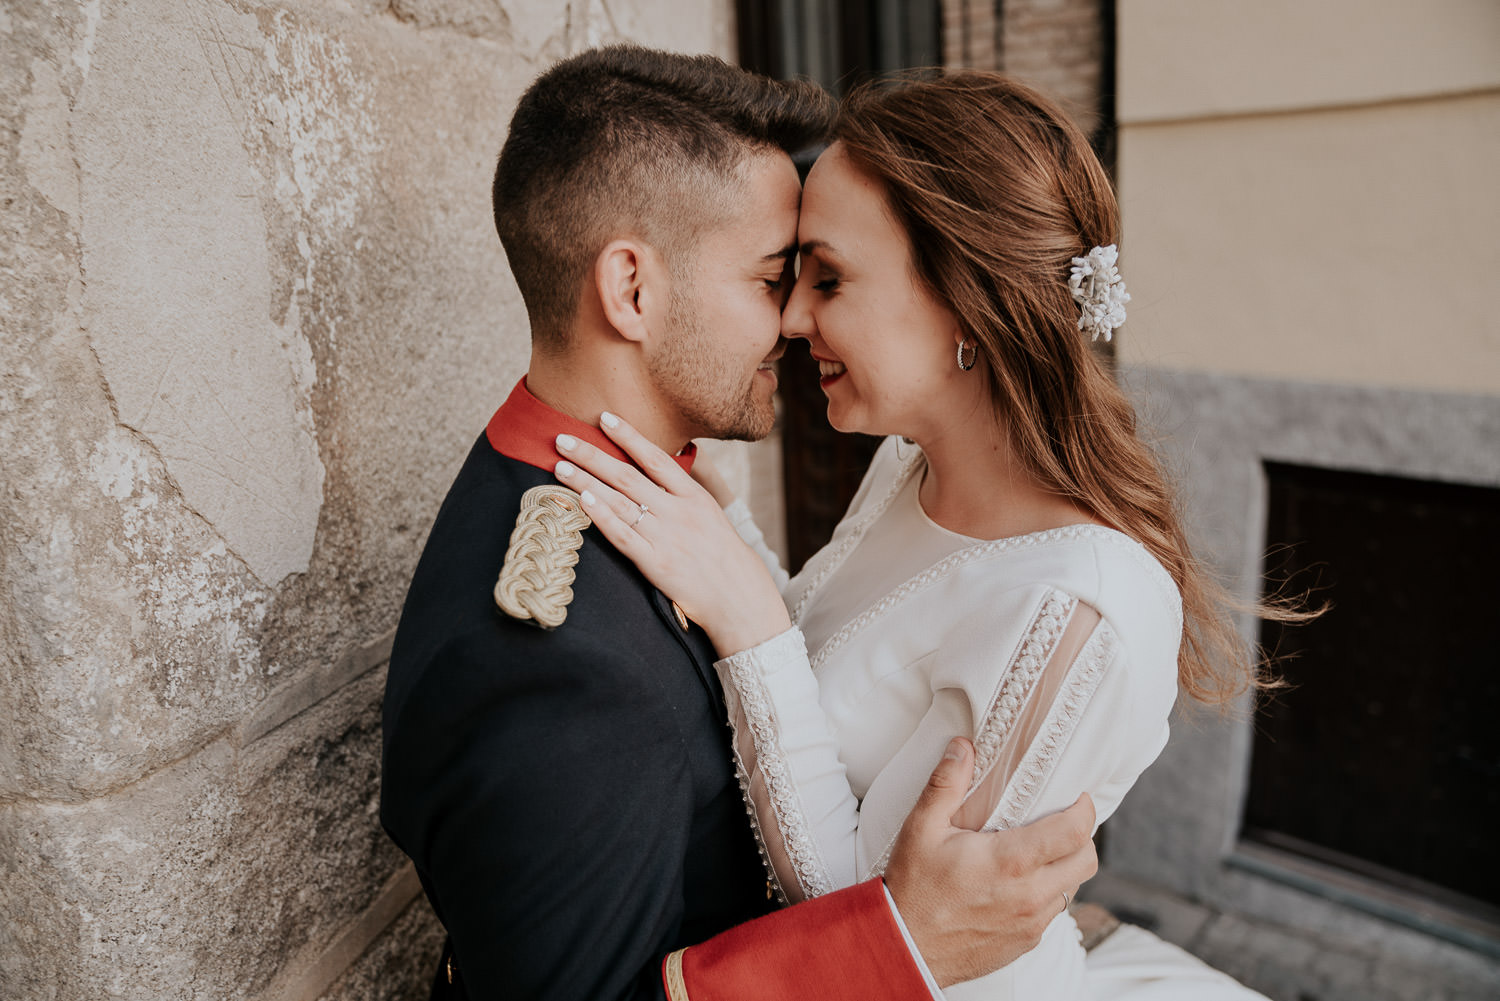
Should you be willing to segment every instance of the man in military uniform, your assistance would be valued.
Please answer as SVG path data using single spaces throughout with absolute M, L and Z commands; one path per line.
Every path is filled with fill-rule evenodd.
M 624 458 L 595 427 L 601 411 L 618 413 L 689 466 L 694 437 L 760 438 L 770 430 L 782 299 L 795 240 L 800 185 L 788 154 L 818 141 L 831 123 L 830 99 L 811 85 L 772 82 L 710 59 L 618 47 L 579 54 L 544 73 L 520 100 L 495 178 L 495 220 L 532 323 L 531 368 L 477 441 L 441 508 L 411 585 L 392 656 L 384 708 L 383 824 L 414 862 L 430 900 L 449 933 L 432 997 L 483 999 L 888 999 L 938 996 L 938 987 L 990 971 L 1030 948 L 1094 863 L 1088 802 L 1029 828 L 992 835 L 957 830 L 948 824 L 969 779 L 973 752 L 963 743 L 939 768 L 903 831 L 886 876 L 788 908 L 775 909 L 735 777 L 713 649 L 705 636 L 594 531 L 553 477 L 556 435 L 566 432 Z

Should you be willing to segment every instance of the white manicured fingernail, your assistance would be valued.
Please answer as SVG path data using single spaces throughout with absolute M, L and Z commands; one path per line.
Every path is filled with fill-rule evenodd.
M 620 422 L 618 417 L 609 412 L 603 412 L 600 418 L 601 424 L 607 428 L 615 428 Z
M 570 451 L 576 446 L 577 442 L 573 436 L 565 434 L 557 435 L 556 444 L 559 449 L 565 451 Z
M 596 500 L 595 496 L 589 490 L 584 490 L 580 495 L 580 499 L 585 506 L 592 506 L 595 504 Z
M 565 460 L 557 463 L 555 470 L 556 475 L 564 478 L 572 476 L 577 470 L 573 464 Z

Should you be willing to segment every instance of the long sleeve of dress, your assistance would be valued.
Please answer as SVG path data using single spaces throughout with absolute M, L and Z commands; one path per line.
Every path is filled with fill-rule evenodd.
M 736 767 L 768 868 L 780 896 L 785 902 L 794 902 L 855 883 L 855 845 L 859 808 L 838 757 L 838 747 L 818 701 L 818 686 L 808 662 L 803 634 L 795 627 L 765 643 L 715 663 L 723 685 L 734 742 Z
M 741 538 L 761 559 L 766 566 L 779 591 L 784 593 L 790 579 L 788 572 L 782 567 L 778 556 L 766 543 L 764 535 L 755 521 L 747 503 L 742 499 L 737 499 L 724 509 L 724 514 Z
M 850 787 L 833 729 L 819 703 L 819 683 L 797 629 L 716 663 L 729 701 L 739 776 L 775 878 L 788 901 L 826 893 L 883 872 L 895 836 L 947 743 L 956 734 L 973 738 L 977 752 L 975 780 L 957 820 L 974 830 L 1006 828 L 1069 805 L 1083 790 L 1092 793 L 1101 822 L 1165 743 L 1167 718 L 1175 692 L 1175 639 L 1148 651 L 1152 664 L 1134 663 L 1116 631 L 1094 606 L 1058 587 L 1036 584 L 1005 589 L 975 589 L 971 566 L 967 579 L 953 580 L 951 594 L 970 598 L 966 614 L 950 615 L 928 653 L 902 669 L 911 701 L 925 697 L 926 706 L 913 706 L 914 728 L 905 734 L 860 801 Z M 909 620 L 912 631 L 931 630 L 934 624 L 919 601 L 887 610 L 888 619 Z M 1157 610 L 1161 630 L 1177 630 L 1175 606 Z M 926 598 L 946 607 L 941 581 Z

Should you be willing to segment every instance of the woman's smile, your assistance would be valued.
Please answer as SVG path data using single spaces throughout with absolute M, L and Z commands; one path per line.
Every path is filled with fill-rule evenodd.
M 840 362 L 822 358 L 814 355 L 815 360 L 819 363 L 820 386 L 826 390 L 832 384 L 840 379 L 847 371 L 846 366 Z

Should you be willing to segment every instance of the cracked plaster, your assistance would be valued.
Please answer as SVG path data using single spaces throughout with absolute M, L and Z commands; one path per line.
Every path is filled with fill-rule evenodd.
M 264 44 L 254 17 L 152 0 L 108 8 L 97 29 L 73 124 L 82 185 L 85 321 L 123 424 L 141 433 L 158 451 L 186 501 L 208 521 L 263 584 L 274 585 L 309 566 L 322 496 L 323 474 L 307 392 L 314 377 L 310 350 L 299 333 L 294 309 L 285 327 L 267 318 L 272 293 L 266 227 L 258 199 L 261 187 L 242 133 L 247 109 L 236 80 L 245 60 L 260 60 Z M 142 61 L 136 54 L 149 45 L 158 60 Z
M 316 681 L 394 626 L 406 580 L 451 474 L 526 362 L 525 317 L 489 220 L 488 179 L 513 101 L 542 65 L 589 42 L 623 38 L 684 49 L 727 48 L 727 17 L 661 3 L 504 4 L 509 35 L 418 29 L 372 1 L 52 0 L 0 8 L 0 269 L 0 847 L 0 997 L 253 997 L 343 934 L 401 859 L 373 816 L 380 672 L 360 672 L 331 692 Z M 369 978 L 425 980 L 428 957 L 411 952 L 411 915 L 372 947 L 331 996 L 362 997 Z M 251 740 L 243 726 L 279 698 L 288 719 Z M 295 704 L 300 691 L 323 697 L 313 706 Z

